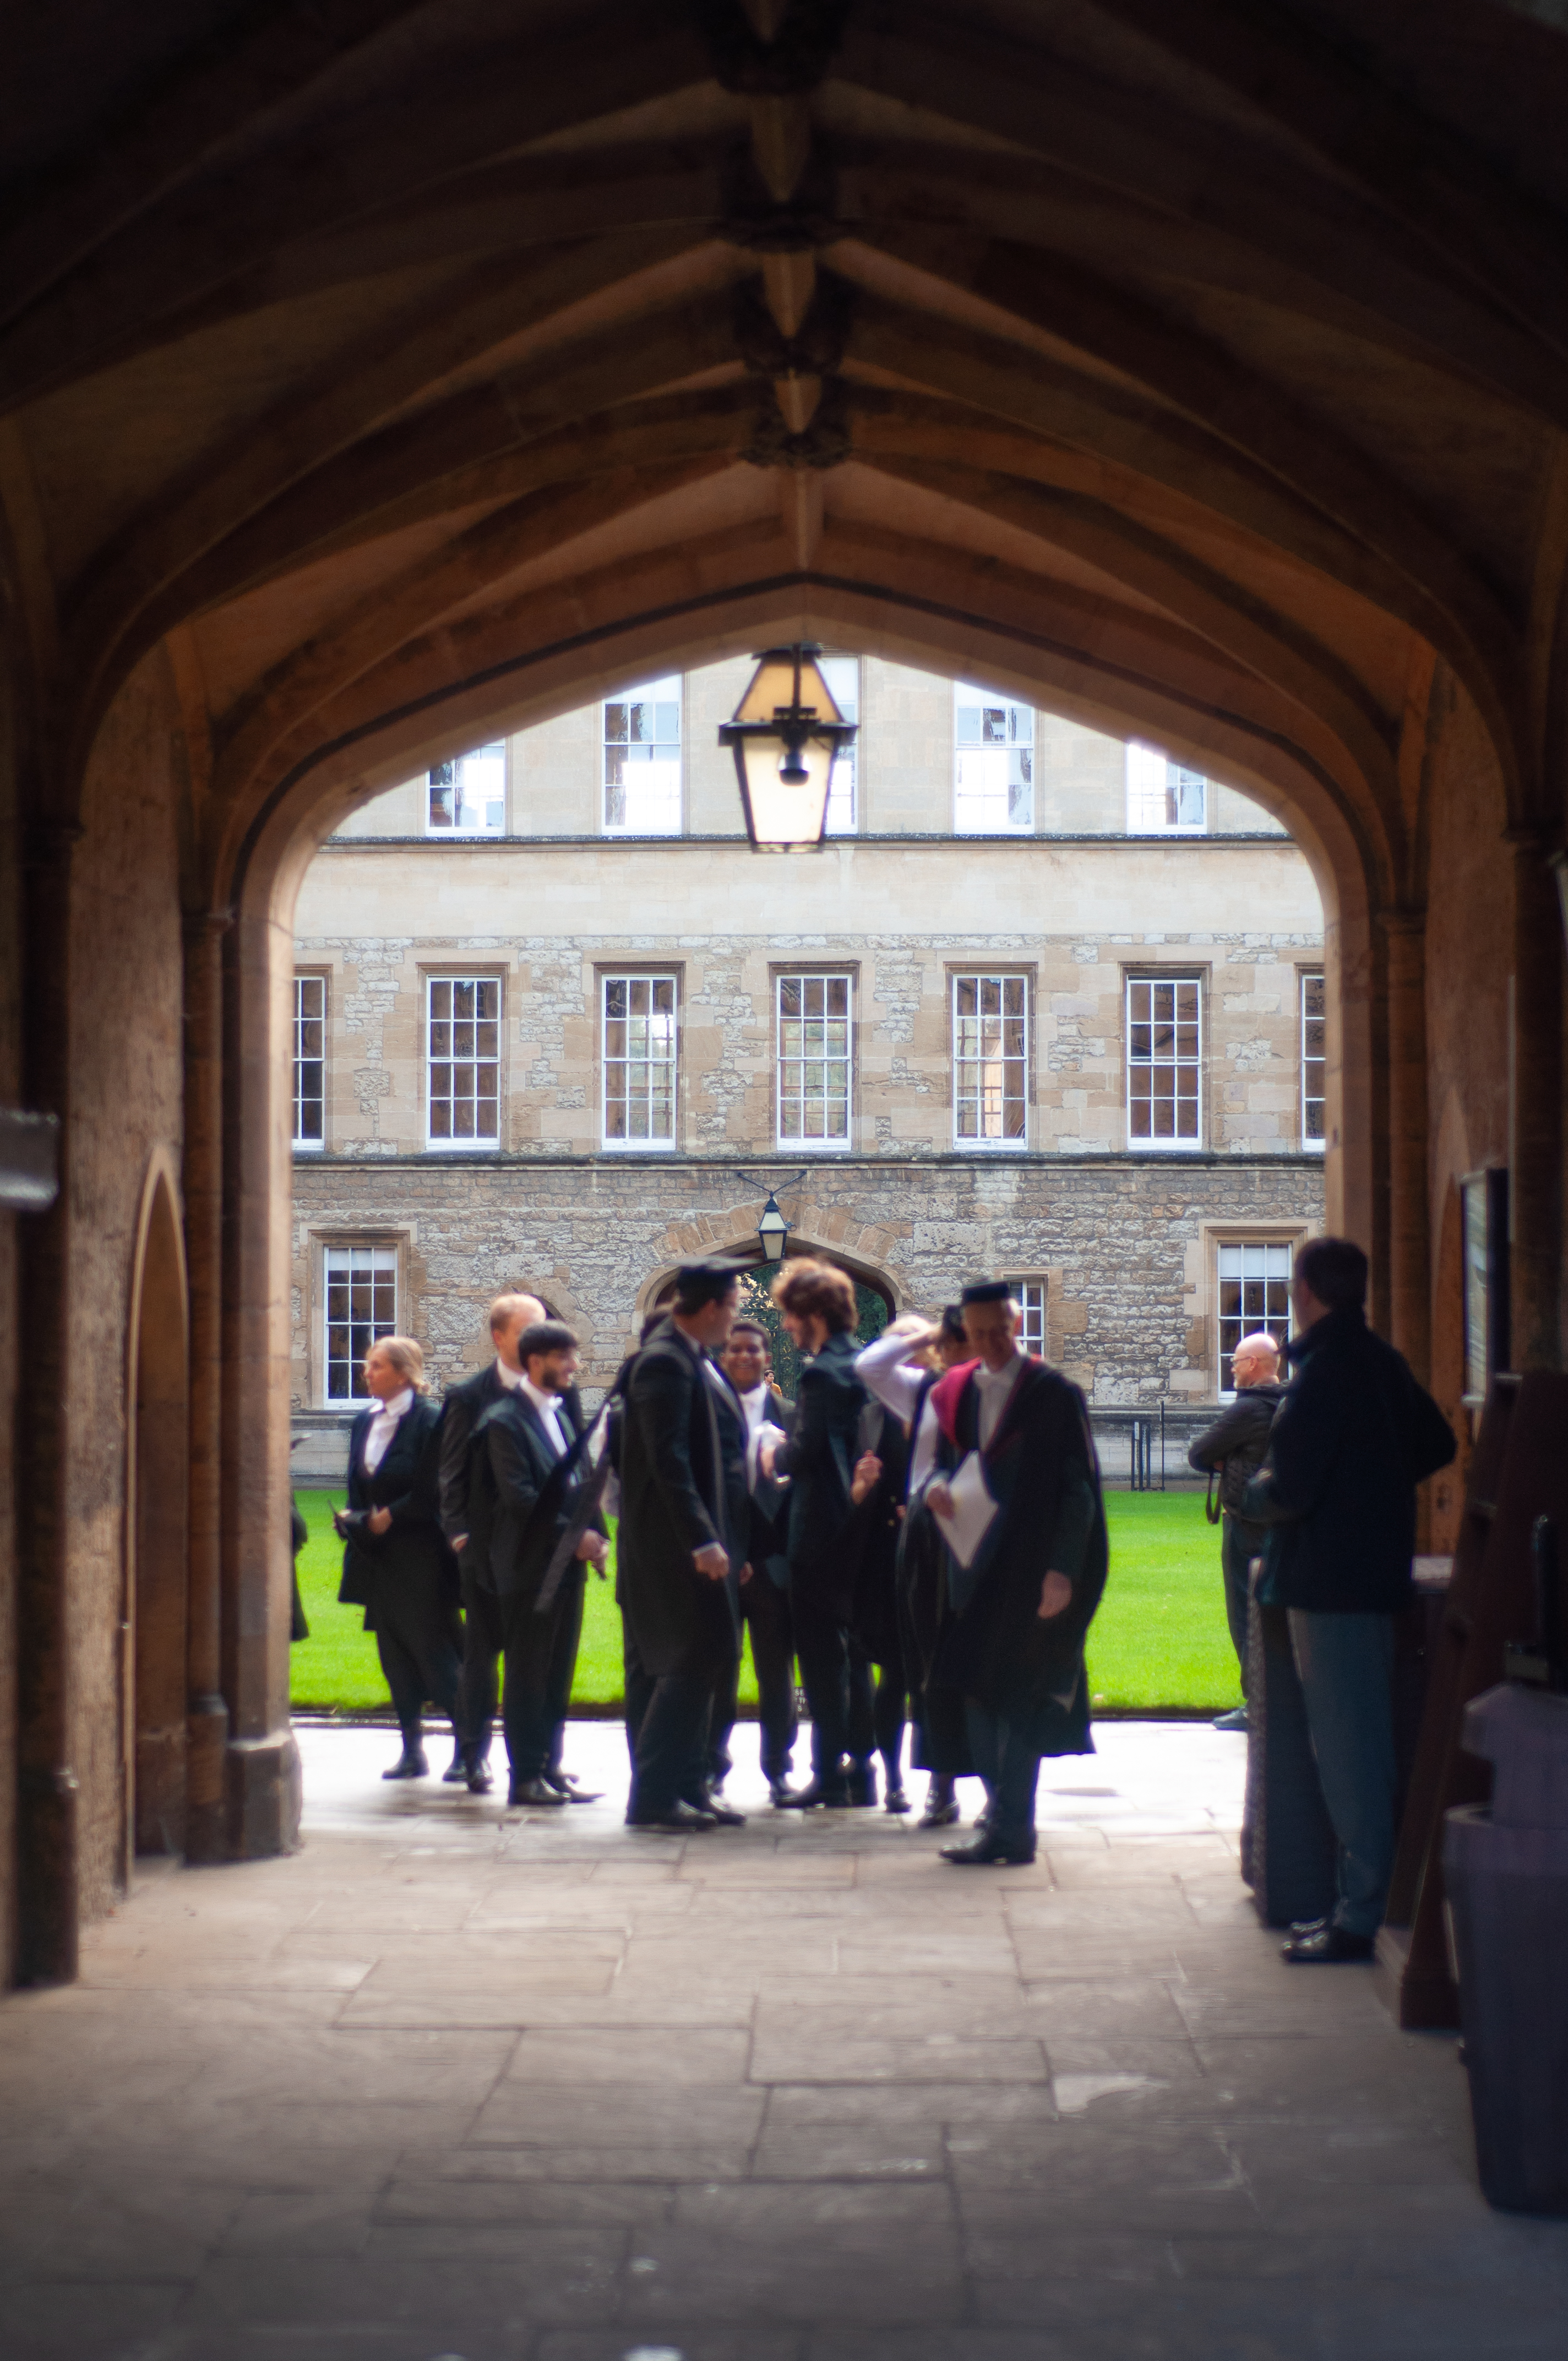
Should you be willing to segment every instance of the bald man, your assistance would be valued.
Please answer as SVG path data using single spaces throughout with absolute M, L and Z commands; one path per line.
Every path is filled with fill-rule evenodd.
M 452 1784 L 466 1781 L 472 1792 L 486 1793 L 492 1784 L 488 1760 L 499 1690 L 499 1664 L 502 1644 L 500 1599 L 490 1579 L 488 1553 L 491 1499 L 487 1485 L 471 1486 L 470 1442 L 482 1413 L 522 1384 L 523 1373 L 515 1350 L 521 1333 L 549 1317 L 544 1304 L 533 1295 L 509 1291 L 497 1297 L 488 1312 L 492 1358 L 446 1393 L 440 1439 L 439 1505 L 442 1527 L 459 1561 L 464 1614 L 464 1660 L 459 1704 L 457 1752 L 444 1779 Z
M 1239 1342 L 1231 1358 L 1236 1398 L 1190 1447 L 1189 1462 L 1198 1472 L 1221 1471 L 1220 1495 L 1223 1510 L 1222 1564 L 1229 1629 L 1238 1660 L 1244 1705 L 1216 1718 L 1216 1729 L 1245 1731 L 1247 1726 L 1245 1700 L 1250 1563 L 1263 1549 L 1266 1528 L 1244 1520 L 1239 1513 L 1243 1491 L 1266 1454 L 1274 1416 L 1287 1388 L 1279 1381 L 1280 1346 L 1267 1330 L 1249 1334 Z

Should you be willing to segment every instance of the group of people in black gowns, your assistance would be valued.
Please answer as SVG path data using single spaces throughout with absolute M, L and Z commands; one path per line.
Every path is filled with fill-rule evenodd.
M 1083 1399 L 1065 1378 L 1018 1347 L 1019 1315 L 1004 1282 L 977 1282 L 935 1323 L 907 1317 L 861 1346 L 852 1282 L 834 1267 L 802 1256 L 780 1268 L 772 1296 L 801 1361 L 794 1404 L 773 1385 L 764 1329 L 740 1316 L 740 1270 L 718 1258 L 686 1264 L 591 1420 L 576 1397 L 577 1339 L 533 1297 L 503 1295 L 491 1309 L 494 1359 L 433 1406 L 422 1395 L 420 1348 L 409 1338 L 379 1338 L 366 1357 L 367 1407 L 352 1431 L 343 1598 L 366 1607 L 403 1735 L 391 1779 L 426 1775 L 421 1719 L 426 1698 L 451 1719 L 456 1743 L 446 1778 L 484 1794 L 498 1703 L 509 1762 L 509 1803 L 549 1806 L 591 1800 L 562 1762 L 587 1574 L 605 1565 L 615 1520 L 617 1598 L 623 1621 L 629 1828 L 695 1832 L 740 1822 L 724 1793 L 744 1634 L 757 1672 L 763 1772 L 776 1809 L 832 1812 L 876 1804 L 911 1812 L 902 1776 L 905 1743 L 929 1778 L 921 1826 L 956 1824 L 960 1779 L 979 1777 L 986 1798 L 972 1835 L 943 1856 L 970 1866 L 1032 1860 L 1040 1757 L 1091 1750 L 1083 1642 L 1106 1579 L 1106 1538 L 1098 1468 Z M 810 1777 L 794 1786 L 797 1669 L 810 1728 Z

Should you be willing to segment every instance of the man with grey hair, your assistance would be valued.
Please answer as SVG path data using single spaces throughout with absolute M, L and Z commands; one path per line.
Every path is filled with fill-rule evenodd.
M 1244 1732 L 1247 1727 L 1247 1639 L 1249 1617 L 1249 1567 L 1264 1548 L 1266 1529 L 1240 1514 L 1245 1487 L 1264 1462 L 1275 1413 L 1287 1388 L 1279 1382 L 1280 1346 L 1269 1330 L 1260 1330 L 1243 1336 L 1231 1356 L 1235 1399 L 1189 1448 L 1190 1465 L 1200 1472 L 1219 1471 L 1223 1518 L 1222 1566 L 1228 1626 L 1238 1662 L 1244 1704 L 1215 1718 L 1216 1729 Z

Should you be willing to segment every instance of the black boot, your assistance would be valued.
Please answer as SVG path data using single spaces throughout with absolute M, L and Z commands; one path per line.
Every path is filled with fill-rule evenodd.
M 959 1809 L 954 1795 L 954 1782 L 950 1776 L 932 1773 L 926 1803 L 917 1825 L 920 1828 L 935 1828 L 959 1824 Z
M 442 1783 L 447 1784 L 464 1784 L 469 1778 L 468 1748 L 463 1740 L 455 1737 L 454 1754 L 450 1764 L 442 1775 Z
M 494 1784 L 483 1741 L 477 1741 L 463 1748 L 464 1773 L 470 1793 L 479 1795 L 489 1793 Z
M 428 1776 L 429 1764 L 421 1741 L 420 1733 L 416 1730 L 411 1733 L 405 1731 L 403 1735 L 403 1749 L 398 1762 L 381 1774 L 385 1781 L 408 1780 Z

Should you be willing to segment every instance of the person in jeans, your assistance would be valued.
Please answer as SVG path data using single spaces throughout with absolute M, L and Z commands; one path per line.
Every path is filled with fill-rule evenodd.
M 1417 1484 L 1453 1459 L 1456 1445 L 1449 1424 L 1399 1354 L 1371 1331 L 1365 1316 L 1367 1257 L 1353 1241 L 1330 1237 L 1310 1241 L 1297 1256 L 1291 1290 L 1295 1332 L 1286 1352 L 1297 1373 L 1272 1426 L 1267 1463 L 1245 1488 L 1240 1513 L 1269 1526 L 1258 1598 L 1287 1609 L 1292 1651 L 1303 1691 L 1310 1741 L 1338 1850 L 1335 1905 L 1328 1919 L 1294 1927 L 1283 1956 L 1297 1964 L 1369 1960 L 1384 1911 L 1396 1843 L 1397 1764 L 1390 1688 L 1396 1618 L 1411 1604 Z
M 1245 1335 L 1237 1345 L 1231 1359 L 1236 1398 L 1189 1448 L 1190 1466 L 1200 1472 L 1221 1471 L 1220 1497 L 1223 1513 L 1222 1565 L 1228 1625 L 1237 1658 L 1244 1701 L 1247 1692 L 1247 1648 L 1250 1564 L 1263 1550 L 1266 1529 L 1245 1521 L 1237 1511 L 1246 1484 L 1264 1462 L 1274 1415 L 1286 1389 L 1279 1382 L 1279 1345 L 1267 1330 Z M 1245 1704 L 1216 1718 L 1215 1729 L 1244 1731 L 1248 1728 Z

